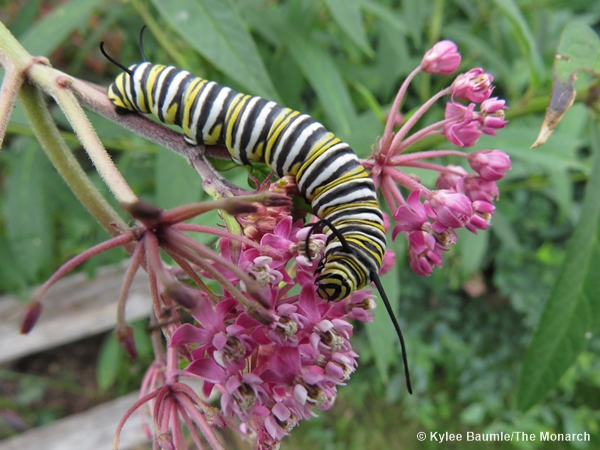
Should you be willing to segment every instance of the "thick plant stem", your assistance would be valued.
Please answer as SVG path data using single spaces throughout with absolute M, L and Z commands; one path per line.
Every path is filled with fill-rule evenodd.
M 0 92 L 0 150 L 1 150 L 3 141 L 10 116 L 13 109 L 18 91 L 23 81 L 23 77 L 18 72 L 11 68 L 5 68 L 6 72 Z
M 120 234 L 119 229 L 127 229 L 126 224 L 91 182 L 62 138 L 46 106 L 41 93 L 38 89 L 25 83 L 21 89 L 19 97 L 27 117 L 37 138 L 51 161 L 61 176 L 83 205 L 112 236 Z
M 38 64 L 32 66 L 28 72 L 29 77 L 45 91 L 54 98 L 64 113 L 103 180 L 119 202 L 130 204 L 136 202 L 137 198 L 114 164 L 90 123 L 85 113 L 68 88 L 71 78 L 51 68 Z

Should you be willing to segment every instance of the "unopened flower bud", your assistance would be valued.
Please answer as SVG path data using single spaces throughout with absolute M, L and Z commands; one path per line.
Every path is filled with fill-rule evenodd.
M 263 201 L 262 202 L 263 205 L 269 207 L 290 207 L 292 204 L 292 199 L 286 195 L 273 193 L 266 193 Z
M 29 333 L 36 323 L 41 313 L 42 308 L 41 303 L 37 300 L 32 300 L 25 308 L 25 312 L 24 317 L 21 323 L 21 334 L 25 334 Z
M 426 73 L 433 74 L 447 75 L 455 71 L 458 67 L 460 63 L 461 57 L 457 50 L 457 46 L 451 41 L 447 40 L 443 40 L 435 44 L 424 56 L 421 63 L 421 67 Z
M 454 165 L 450 165 L 446 168 L 450 170 L 446 172 L 440 172 L 436 181 L 436 186 L 440 189 L 452 189 L 463 180 L 467 173 L 463 167 Z
M 133 328 L 128 325 L 121 325 L 117 327 L 115 332 L 115 336 L 123 348 L 132 360 L 137 360 L 138 354 L 136 347 L 135 342 L 133 335 Z
M 159 219 L 163 211 L 162 209 L 151 204 L 143 201 L 137 201 L 134 203 L 121 203 L 120 205 L 122 209 L 126 211 L 135 219 L 143 221 L 153 221 Z
M 473 208 L 472 203 L 467 196 L 447 190 L 439 190 L 434 192 L 432 196 L 429 200 L 429 205 L 433 210 L 439 222 L 446 227 L 453 229 L 463 227 L 466 222 L 468 222 L 473 214 Z
M 249 214 L 254 213 L 258 210 L 257 206 L 249 202 L 245 201 L 241 201 L 237 200 L 238 201 L 231 201 L 226 204 L 225 210 L 228 214 L 232 215 Z
M 470 154 L 468 158 L 471 166 L 485 181 L 496 181 L 504 177 L 506 173 L 511 167 L 510 162 L 510 158 L 507 154 L 500 150 L 481 150 Z

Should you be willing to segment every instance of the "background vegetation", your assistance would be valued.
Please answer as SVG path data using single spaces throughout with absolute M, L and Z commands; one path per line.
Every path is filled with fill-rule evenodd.
M 139 61 L 138 32 L 144 23 L 149 26 L 144 48 L 150 61 L 173 64 L 245 92 L 266 96 L 315 116 L 363 156 L 383 130 L 383 118 L 403 78 L 418 64 L 425 51 L 439 39 L 453 39 L 463 56 L 461 71 L 480 66 L 495 76 L 495 95 L 508 99 L 510 124 L 495 138 L 482 139 L 476 148 L 500 148 L 511 155 L 513 169 L 500 184 L 501 197 L 491 229 L 476 236 L 461 232 L 458 245 L 445 255 L 444 267 L 425 279 L 409 271 L 401 238 L 395 245 L 398 257 L 397 271 L 387 276 L 388 289 L 399 293 L 399 313 L 407 342 L 415 395 L 406 395 L 398 347 L 379 325 L 358 329 L 354 341 L 361 365 L 331 411 L 303 425 L 284 444 L 284 448 L 356 449 L 373 448 L 429 448 L 439 444 L 417 442 L 416 432 L 583 432 L 592 434 L 591 443 L 574 443 L 573 448 L 596 448 L 600 439 L 600 345 L 597 322 L 592 322 L 585 348 L 551 391 L 529 410 L 517 394 L 526 348 L 565 259 L 567 243 L 580 216 L 585 186 L 592 172 L 592 157 L 600 142 L 594 104 L 575 103 L 546 145 L 531 151 L 553 86 L 551 67 L 563 27 L 575 18 L 597 28 L 600 17 L 600 3 L 587 0 L 435 0 L 418 2 L 383 0 L 271 0 L 79 1 L 11 0 L 0 9 L 0 18 L 31 54 L 48 56 L 56 69 L 105 86 L 120 71 L 105 60 L 97 48 L 105 40 L 108 52 L 126 65 Z M 28 297 L 27 287 L 43 282 L 61 263 L 106 236 L 63 183 L 39 147 L 17 105 L 0 159 L 0 291 Z M 92 122 L 130 185 L 142 198 L 166 208 L 202 198 L 201 181 L 183 159 L 92 114 Z M 64 413 L 46 405 L 44 395 L 57 381 L 41 377 L 35 383 L 20 381 L 18 395 L 0 398 L 4 409 L 15 411 L 29 423 L 37 426 Z M 99 388 L 116 395 L 136 388 L 142 368 L 130 365 L 109 337 L 102 346 L 97 371 Z M 452 79 L 420 75 L 411 87 L 404 109 L 405 113 L 418 106 Z M 101 189 L 105 190 L 67 124 L 63 134 Z M 123 259 L 125 252 L 115 251 L 87 262 L 85 271 Z M 594 80 L 590 74 L 578 74 L 578 99 L 588 98 Z M 496 444 L 494 448 L 549 448 L 538 442 Z M 236 167 L 225 175 L 241 183 L 248 172 Z M 443 116 L 443 103 L 422 121 L 427 124 Z M 449 147 L 443 140 L 430 139 L 428 147 Z M 13 379 L 16 372 L 4 371 L 0 379 Z M 525 391 L 532 371 L 523 371 Z M 589 235 L 589 246 L 597 245 L 597 237 Z M 553 448 L 570 448 L 568 444 L 555 444 Z M 388 320 L 381 309 L 377 319 Z M 59 111 L 55 120 L 64 123 Z

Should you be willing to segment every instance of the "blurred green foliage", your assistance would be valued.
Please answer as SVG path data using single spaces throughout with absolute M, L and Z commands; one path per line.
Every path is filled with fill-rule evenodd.
M 353 344 L 360 355 L 360 367 L 346 388 L 341 389 L 336 408 L 301 426 L 284 444 L 285 448 L 359 449 L 372 448 L 432 448 L 439 444 L 416 441 L 416 431 L 528 432 L 591 433 L 591 442 L 565 443 L 517 442 L 490 445 L 485 448 L 595 448 L 600 440 L 600 343 L 592 326 L 584 349 L 548 396 L 525 413 L 518 410 L 516 394 L 526 348 L 559 273 L 570 237 L 581 213 L 584 189 L 592 171 L 593 152 L 599 152 L 594 109 L 577 102 L 543 148 L 528 150 L 538 133 L 552 87 L 552 64 L 562 29 L 574 18 L 596 27 L 600 22 L 600 2 L 585 0 L 436 0 L 422 2 L 385 0 L 276 0 L 76 1 L 11 1 L 0 13 L 0 18 L 31 53 L 47 55 L 55 67 L 80 78 L 106 85 L 120 70 L 105 61 L 97 47 L 103 39 L 110 54 L 126 65 L 140 61 L 137 34 L 144 23 L 149 26 L 144 45 L 149 61 L 174 64 L 247 93 L 267 96 L 316 117 L 364 156 L 383 130 L 382 119 L 404 77 L 418 65 L 424 52 L 439 39 L 453 39 L 463 56 L 461 71 L 480 66 L 495 76 L 496 96 L 508 99 L 510 124 L 494 138 L 483 137 L 476 148 L 499 148 L 510 154 L 513 168 L 500 185 L 501 196 L 491 229 L 476 236 L 461 232 L 457 245 L 445 255 L 444 267 L 425 279 L 409 271 L 401 238 L 394 244 L 398 258 L 397 271 L 383 279 L 391 292 L 398 293 L 398 310 L 407 343 L 415 395 L 406 395 L 398 346 L 383 326 L 357 328 Z M 43 281 L 60 263 L 107 237 L 104 231 L 91 219 L 49 165 L 17 105 L 0 159 L 0 291 L 27 295 L 26 287 Z M 166 208 L 202 198 L 201 182 L 182 159 L 90 113 L 93 124 L 133 189 L 143 198 Z M 421 74 L 410 88 L 402 111 L 411 112 L 452 79 Z M 107 341 L 100 359 L 98 382 L 103 388 L 124 377 L 122 370 L 111 371 L 106 361 L 119 356 L 113 341 Z M 66 138 L 100 189 L 106 191 L 59 111 L 55 114 Z M 114 251 L 85 263 L 86 271 L 124 258 L 124 252 Z M 581 72 L 575 85 L 580 100 L 591 92 L 594 76 Z M 421 120 L 424 125 L 442 117 L 444 105 L 440 103 Z M 236 183 L 245 183 L 247 171 L 236 167 L 225 174 Z M 426 145 L 443 149 L 445 142 L 432 138 Z M 381 307 L 377 319 L 387 320 Z

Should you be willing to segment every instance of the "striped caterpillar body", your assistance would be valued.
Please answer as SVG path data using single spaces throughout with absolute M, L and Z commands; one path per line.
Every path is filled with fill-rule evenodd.
M 211 81 L 196 77 L 186 71 L 171 67 L 144 62 L 130 66 L 127 72 L 120 74 L 109 88 L 108 97 L 118 108 L 152 114 L 165 123 L 182 127 L 186 142 L 192 144 L 225 145 L 235 163 L 265 162 L 278 176 L 291 175 L 295 176 L 301 195 L 311 204 L 314 214 L 324 221 L 327 240 L 324 256 L 318 267 L 317 292 L 322 299 L 338 301 L 366 285 L 381 267 L 385 250 L 385 231 L 374 185 L 352 149 L 311 117 L 260 97 L 245 95 Z M 341 242 L 332 227 L 338 230 L 345 242 Z

